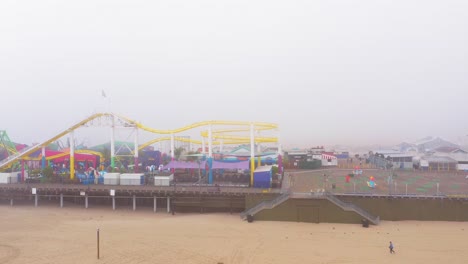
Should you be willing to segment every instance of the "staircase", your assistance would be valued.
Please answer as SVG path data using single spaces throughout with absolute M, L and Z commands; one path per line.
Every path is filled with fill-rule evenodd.
M 261 211 L 265 209 L 271 209 L 275 207 L 284 202 L 290 198 L 290 194 L 291 193 L 288 192 L 284 193 L 272 200 L 266 201 L 264 201 L 249 209 L 245 211 L 240 214 L 241 219 L 246 219 L 247 215 L 252 215 L 252 216 Z
M 334 195 L 330 193 L 326 193 L 325 196 L 326 199 L 346 211 L 353 211 L 355 212 L 375 225 L 378 225 L 380 221 L 380 217 L 378 215 L 377 217 L 372 215 L 360 207 L 352 203 L 342 201 Z

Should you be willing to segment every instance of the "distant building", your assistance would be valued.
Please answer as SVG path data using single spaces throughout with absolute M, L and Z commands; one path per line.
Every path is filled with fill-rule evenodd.
M 307 150 L 303 150 L 296 149 L 285 152 L 285 154 L 289 162 L 288 166 L 291 168 L 295 168 L 298 167 L 300 161 L 307 161 L 311 158 L 309 158 L 309 153 Z
M 459 153 L 463 154 L 467 154 L 468 152 L 458 147 L 454 147 L 444 146 L 443 147 L 439 147 L 433 150 L 436 153 L 448 153 L 455 154 Z
M 336 158 L 339 159 L 348 159 L 350 156 L 348 151 L 334 151 L 334 156 L 338 157 Z
M 324 146 L 318 146 L 310 148 L 309 152 L 312 154 L 320 154 L 324 152 L 325 150 Z
M 434 154 L 432 155 L 437 156 L 448 157 L 457 161 L 457 170 L 464 171 L 468 171 L 468 152 L 460 148 L 456 147 L 441 147 L 434 150 Z
M 419 165 L 420 169 L 424 170 L 433 171 L 456 171 L 457 169 L 457 161 L 449 157 L 431 156 L 425 156 L 420 158 Z
M 394 169 L 413 169 L 413 155 L 409 153 L 397 153 L 393 154 L 387 154 L 386 159 L 390 162 L 391 162 L 393 170 Z
M 436 138 L 431 137 L 427 137 L 415 143 L 420 153 L 428 152 L 432 152 L 436 149 L 443 147 L 447 147 L 458 148 L 459 146 L 451 142 L 442 139 L 438 137 Z
M 338 164 L 338 160 L 336 156 L 328 154 L 323 153 L 322 155 L 321 153 L 321 158 L 322 166 L 337 166 Z

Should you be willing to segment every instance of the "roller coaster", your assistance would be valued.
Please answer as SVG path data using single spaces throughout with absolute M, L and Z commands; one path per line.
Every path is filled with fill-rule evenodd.
M 213 145 L 230 144 L 243 144 L 250 143 L 251 161 L 251 167 L 254 168 L 255 144 L 264 143 L 278 143 L 278 152 L 281 152 L 281 150 L 278 137 L 262 137 L 254 134 L 261 131 L 270 130 L 279 131 L 278 125 L 273 123 L 257 122 L 229 121 L 206 121 L 194 123 L 183 127 L 170 130 L 155 129 L 144 125 L 136 121 L 119 114 L 113 113 L 96 113 L 75 124 L 41 143 L 26 148 L 18 152 L 9 139 L 3 143 L 9 153 L 8 157 L 0 161 L 0 170 L 5 169 L 13 164 L 18 162 L 32 159 L 30 155 L 42 149 L 42 153 L 41 157 L 44 167 L 45 161 L 55 157 L 46 157 L 45 152 L 45 147 L 66 135 L 69 135 L 71 140 L 70 151 L 59 155 L 70 155 L 70 178 L 73 179 L 75 175 L 75 164 L 74 153 L 85 152 L 90 153 L 90 151 L 74 150 L 74 131 L 81 127 L 93 126 L 97 124 L 111 127 L 111 166 L 114 167 L 115 158 L 114 131 L 116 127 L 123 127 L 135 129 L 135 145 L 132 154 L 135 159 L 135 164 L 138 164 L 138 151 L 157 142 L 166 141 L 171 141 L 171 156 L 174 160 L 174 141 L 188 142 L 204 146 L 201 151 L 205 152 L 205 143 L 208 143 L 208 159 L 212 159 L 213 155 L 212 151 Z M 197 128 L 203 128 L 207 126 L 206 130 L 201 131 L 202 140 L 197 140 L 181 137 L 177 137 L 176 134 Z M 142 144 L 138 144 L 138 129 L 152 133 L 167 136 L 156 138 Z M 213 126 L 235 126 L 238 128 L 232 129 L 213 130 Z M 248 131 L 250 136 L 238 135 L 238 133 L 247 133 Z M 103 159 L 102 154 L 95 152 L 91 154 L 99 155 Z M 251 183 L 253 180 L 253 170 L 251 169 Z

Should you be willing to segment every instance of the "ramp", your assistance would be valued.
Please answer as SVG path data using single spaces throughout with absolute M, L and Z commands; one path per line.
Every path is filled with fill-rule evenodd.
M 240 214 L 241 219 L 246 219 L 247 215 L 252 215 L 252 216 L 261 211 L 265 209 L 271 209 L 275 207 L 284 202 L 290 198 L 290 194 L 291 193 L 288 192 L 284 193 L 272 200 L 266 201 L 264 201 L 249 209 L 245 211 Z
M 329 201 L 346 211 L 351 211 L 355 212 L 375 225 L 378 225 L 380 221 L 380 217 L 371 215 L 370 213 L 358 206 L 352 203 L 343 201 L 334 195 L 330 193 L 325 193 L 325 198 Z

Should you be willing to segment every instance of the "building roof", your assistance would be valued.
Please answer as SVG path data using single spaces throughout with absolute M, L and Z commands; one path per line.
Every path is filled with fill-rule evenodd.
M 448 153 L 467 153 L 467 152 L 457 147 L 446 146 L 442 146 L 437 148 L 433 150 L 437 152 Z
M 385 155 L 386 156 L 392 154 L 400 154 L 402 153 L 398 150 L 392 149 L 379 149 L 381 150 L 376 150 L 372 152 L 375 154 L 377 153 Z
M 389 154 L 384 156 L 386 157 L 397 158 L 409 157 L 413 157 L 416 156 L 410 153 L 393 153 L 395 154 Z
M 421 158 L 421 160 L 425 160 L 429 162 L 446 163 L 457 163 L 457 161 L 449 157 L 443 156 L 425 156 Z
M 240 145 L 242 146 L 239 146 L 229 152 L 230 154 L 239 153 L 250 153 L 250 146 Z
M 429 137 L 415 144 L 421 149 L 428 150 L 433 150 L 442 147 L 457 147 L 459 146 L 451 142 L 445 140 L 438 137 L 437 138 L 433 138 Z

